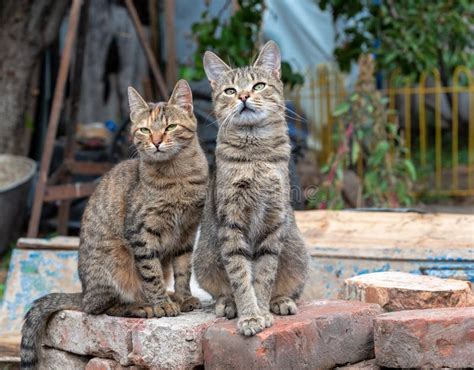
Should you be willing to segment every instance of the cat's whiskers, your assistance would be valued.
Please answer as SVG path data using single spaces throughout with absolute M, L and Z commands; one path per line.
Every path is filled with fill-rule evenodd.
M 223 131 L 223 135 L 221 136 L 225 137 L 227 136 L 228 130 L 229 129 L 231 120 L 234 118 L 237 113 L 236 111 L 231 111 L 221 123 L 221 128 Z
M 287 115 L 287 117 L 293 119 L 297 118 L 301 120 L 302 121 L 307 121 L 307 119 L 296 112 L 290 108 L 285 105 L 274 103 L 272 101 L 271 105 L 272 104 L 279 107 L 280 108 L 284 108 L 286 112 L 287 111 L 294 115 L 294 116 Z

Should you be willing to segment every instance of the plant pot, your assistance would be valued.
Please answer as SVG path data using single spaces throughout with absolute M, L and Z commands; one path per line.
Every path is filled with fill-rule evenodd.
M 0 154 L 0 255 L 4 254 L 7 250 L 10 243 L 14 241 L 18 236 L 24 223 L 24 218 L 26 214 L 27 201 L 33 177 L 36 170 L 36 162 L 30 159 L 25 157 L 6 154 Z

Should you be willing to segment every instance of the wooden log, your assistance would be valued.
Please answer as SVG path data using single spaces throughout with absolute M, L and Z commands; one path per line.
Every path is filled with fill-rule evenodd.
M 474 305 L 474 296 L 472 295 L 470 282 L 451 279 L 443 279 L 431 276 L 418 275 L 402 272 L 388 271 L 361 275 L 345 280 L 341 293 L 341 299 L 354 300 L 370 303 L 377 303 L 383 308 L 388 311 L 457 307 L 466 307 Z

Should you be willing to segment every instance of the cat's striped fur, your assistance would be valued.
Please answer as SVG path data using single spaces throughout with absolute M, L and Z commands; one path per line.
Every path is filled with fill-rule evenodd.
M 198 142 L 196 120 L 192 112 L 192 95 L 188 84 L 182 80 L 177 83 L 169 103 L 147 104 L 134 89 L 129 88 L 129 95 L 134 143 L 140 154 L 139 158 L 122 162 L 105 175 L 89 200 L 82 221 L 79 252 L 79 273 L 83 294 L 51 294 L 37 300 L 26 316 L 22 331 L 21 354 L 21 367 L 25 369 L 35 369 L 39 366 L 38 362 L 42 336 L 50 316 L 57 311 L 64 309 L 74 309 L 93 314 L 106 313 L 110 315 L 133 317 L 147 317 L 176 316 L 180 311 L 189 311 L 200 306 L 200 301 L 190 293 L 191 255 L 196 233 L 204 204 L 208 179 L 208 166 L 203 152 Z M 171 298 L 166 292 L 167 280 L 174 273 L 175 291 Z
M 214 110 L 220 125 L 216 150 L 216 171 L 211 181 L 201 225 L 200 237 L 193 255 L 193 267 L 199 284 L 216 299 L 216 314 L 230 319 L 239 314 L 238 329 L 244 335 L 252 335 L 272 325 L 273 317 L 270 312 L 281 315 L 295 314 L 297 309 L 295 301 L 300 296 L 306 280 L 308 267 L 308 255 L 296 224 L 290 202 L 290 189 L 288 169 L 290 150 L 284 106 L 283 85 L 280 79 L 280 51 L 273 41 L 265 45 L 253 66 L 233 70 L 214 54 L 207 51 L 204 57 L 204 67 L 213 89 Z

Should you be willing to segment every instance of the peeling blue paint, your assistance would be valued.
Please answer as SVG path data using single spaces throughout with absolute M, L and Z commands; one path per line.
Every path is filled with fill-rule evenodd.
M 12 255 L 7 280 L 6 289 L 0 312 L 0 333 L 9 332 L 19 332 L 21 328 L 22 320 L 25 313 L 30 308 L 33 301 L 38 298 L 52 292 L 69 292 L 80 291 L 80 285 L 77 270 L 77 251 L 67 251 L 63 252 L 51 251 L 40 251 L 14 249 Z
M 353 251 L 347 250 L 348 254 L 342 258 L 338 258 L 334 256 L 317 256 L 313 255 L 311 262 L 312 266 L 318 273 L 315 277 L 314 284 L 319 286 L 311 290 L 316 289 L 319 298 L 335 298 L 341 286 L 344 279 L 363 274 L 375 272 L 390 271 L 402 271 L 420 275 L 421 274 L 446 278 L 452 278 L 470 281 L 474 283 L 474 250 L 471 257 L 464 249 L 461 255 L 467 257 L 460 257 L 455 248 L 447 252 L 440 254 L 435 254 L 432 250 L 428 250 L 430 254 L 420 253 L 423 257 L 417 256 L 415 252 L 412 260 L 399 258 L 400 253 L 407 252 L 398 248 L 387 250 L 387 257 L 377 258 L 369 257 L 365 258 L 355 254 L 352 259 L 349 254 Z M 324 284 L 317 284 L 316 281 L 324 281 Z
M 324 267 L 325 271 L 329 272 L 329 273 L 333 271 L 334 269 L 333 265 L 327 265 Z

